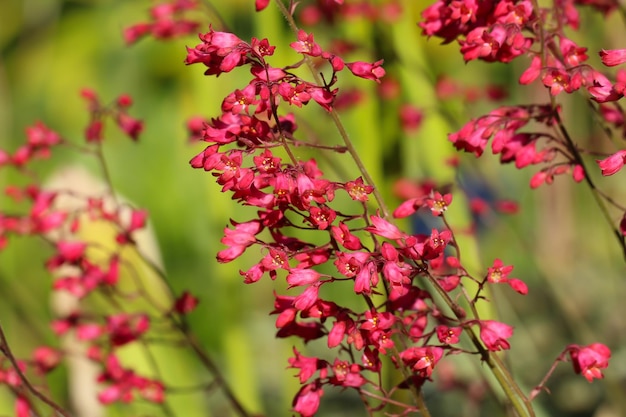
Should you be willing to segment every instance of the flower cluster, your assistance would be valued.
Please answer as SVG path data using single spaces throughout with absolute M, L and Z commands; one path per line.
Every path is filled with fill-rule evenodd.
M 198 299 L 185 292 L 177 299 L 170 298 L 168 307 L 154 302 L 133 264 L 125 254 L 137 247 L 138 236 L 146 228 L 148 213 L 121 201 L 104 186 L 97 185 L 90 189 L 74 190 L 70 184 L 42 186 L 36 175 L 35 162 L 43 158 L 50 159 L 55 149 L 64 146 L 89 154 L 99 155 L 104 140 L 106 119 L 112 119 L 129 138 L 136 141 L 143 128 L 143 122 L 127 114 L 133 100 L 127 95 L 121 95 L 109 106 L 103 106 L 95 92 L 85 89 L 80 94 L 87 100 L 89 120 L 84 132 L 84 145 L 73 143 L 40 122 L 26 129 L 27 143 L 13 153 L 2 151 L 4 169 L 12 168 L 35 182 L 6 187 L 6 193 L 22 211 L 18 212 L 0 212 L 0 245 L 3 249 L 17 236 L 40 236 L 49 244 L 52 252 L 45 262 L 45 268 L 54 278 L 52 288 L 56 293 L 68 295 L 62 310 L 70 309 L 51 321 L 53 333 L 72 341 L 68 346 L 81 345 L 86 359 L 102 367 L 101 373 L 93 378 L 105 386 L 97 397 L 102 404 L 133 401 L 137 394 L 146 401 L 163 404 L 166 388 L 163 381 L 144 376 L 130 368 L 124 368 L 117 353 L 121 347 L 133 344 L 147 344 L 146 339 L 151 333 L 153 321 L 172 320 L 172 328 L 158 330 L 160 334 L 176 333 L 176 322 L 195 308 Z M 19 370 L 3 361 L 0 373 L 0 383 L 9 386 L 16 394 L 17 416 L 29 416 L 33 409 L 31 395 L 33 388 L 24 379 L 33 375 L 40 379 L 55 369 L 62 359 L 80 354 L 69 347 L 55 348 L 40 346 L 34 350 L 32 360 L 15 359 L 4 340 L 0 349 L 9 360 L 15 360 Z M 117 308 L 100 311 L 90 302 L 99 296 L 114 306 L 126 305 L 124 309 Z M 82 232 L 95 226 L 110 230 L 91 237 L 89 233 Z M 60 414 L 66 415 L 59 406 L 53 405 Z
M 530 401 L 543 390 L 557 363 L 570 360 L 576 373 L 591 381 L 602 378 L 612 353 L 605 344 L 568 345 L 536 389 L 526 397 L 497 354 L 513 345 L 514 327 L 481 310 L 490 300 L 492 288 L 504 283 L 518 295 L 528 295 L 529 287 L 522 279 L 511 277 L 514 267 L 497 258 L 485 269 L 468 263 L 459 230 L 448 221 L 450 211 L 460 209 L 454 186 L 427 181 L 418 184 L 399 181 L 395 190 L 402 200 L 390 211 L 345 130 L 336 109 L 354 106 L 360 94 L 343 94 L 343 77 L 351 75 L 374 83 L 382 96 L 398 98 L 400 87 L 387 73 L 383 60 L 354 61 L 344 58 L 357 49 L 345 40 L 324 47 L 313 31 L 298 29 L 322 22 L 331 26 L 350 18 L 390 22 L 402 14 L 402 3 L 392 0 L 375 5 L 368 1 L 318 0 L 304 3 L 275 1 L 294 33 L 289 46 L 300 58 L 289 65 L 272 66 L 273 56 L 283 52 L 266 38 L 244 40 L 224 28 L 208 25 L 197 46 L 187 47 L 184 65 L 202 67 L 204 75 L 220 77 L 235 71 L 249 75 L 245 83 L 221 99 L 220 114 L 209 118 L 197 117 L 187 122 L 192 144 L 207 143 L 189 162 L 192 168 L 209 172 L 226 196 L 248 209 L 246 218 L 232 218 L 224 230 L 216 260 L 220 263 L 239 262 L 241 280 L 248 285 L 266 279 L 279 282 L 272 311 L 278 338 L 297 338 L 304 345 L 315 340 L 329 350 L 311 357 L 295 346 L 288 364 L 301 384 L 292 402 L 292 411 L 304 417 L 316 415 L 326 393 L 333 389 L 356 391 L 370 414 L 394 409 L 394 415 L 428 414 L 422 393 L 423 386 L 434 381 L 443 389 L 471 389 L 456 379 L 446 357 L 460 354 L 487 365 L 520 417 L 534 415 Z M 144 122 L 128 114 L 134 100 L 123 94 L 106 106 L 93 90 L 82 90 L 89 116 L 83 143 L 77 145 L 40 122 L 26 129 L 26 143 L 13 152 L 0 150 L 0 169 L 14 169 L 35 183 L 7 186 L 6 193 L 22 211 L 0 213 L 0 250 L 18 236 L 38 236 L 52 251 L 43 264 L 53 278 L 52 290 L 70 300 L 51 322 L 52 333 L 63 340 L 61 347 L 39 346 L 28 360 L 15 358 L 0 327 L 0 383 L 14 392 L 17 417 L 37 415 L 33 398 L 44 401 L 63 417 L 68 414 L 27 381 L 42 380 L 62 362 L 80 354 L 99 368 L 93 379 L 100 385 L 97 398 L 102 405 L 145 401 L 173 415 L 167 404 L 168 395 L 187 385 L 169 381 L 150 352 L 159 342 L 194 352 L 214 381 L 207 386 L 221 388 L 231 406 L 248 415 L 191 332 L 184 317 L 195 309 L 199 300 L 187 291 L 175 297 L 166 287 L 164 272 L 139 249 L 140 234 L 147 229 L 148 212 L 123 201 L 108 182 L 101 190 L 77 191 L 66 185 L 45 187 L 33 167 L 63 145 L 95 157 L 106 178 L 107 170 L 102 152 L 108 119 L 135 142 L 143 132 Z M 579 148 L 566 128 L 557 98 L 579 92 L 610 128 L 626 130 L 623 111 L 618 103 L 626 87 L 626 71 L 618 71 L 614 81 L 588 63 L 587 50 L 566 36 L 565 30 L 580 27 L 579 5 L 590 5 L 608 16 L 617 6 L 611 2 L 559 0 L 550 9 L 528 0 L 513 1 L 437 0 L 423 11 L 420 26 L 425 36 L 441 38 L 445 43 L 458 42 L 463 60 L 508 63 L 528 58 L 531 64 L 518 79 L 523 86 L 539 80 L 546 90 L 547 103 L 503 106 L 470 120 L 448 137 L 454 148 L 481 157 L 487 147 L 504 162 L 519 168 L 542 165 L 529 182 L 532 189 L 552 182 L 557 175 L 569 174 L 596 189 Z M 201 5 L 195 0 L 174 0 L 152 6 L 150 22 L 130 26 L 123 34 L 128 45 L 148 36 L 163 40 L 198 32 L 200 24 L 187 16 Z M 301 111 L 312 102 L 335 126 L 343 143 L 336 144 L 315 140 L 302 129 Z M 417 130 L 426 114 L 412 104 L 400 103 L 398 121 L 404 134 Z M 616 175 L 626 163 L 626 150 L 603 155 L 597 162 L 603 176 Z M 441 79 L 436 88 L 440 98 L 457 94 L 472 102 L 478 95 Z M 124 360 L 124 351 L 140 346 L 151 359 L 147 371 Z M 615 67 L 626 62 L 626 50 L 600 50 L 602 64 Z M 343 177 L 329 175 L 322 160 L 342 166 L 347 158 L 356 167 Z M 405 229 L 402 220 L 418 214 L 429 220 L 421 231 Z M 483 214 L 489 205 L 483 197 L 474 197 L 467 206 L 475 214 Z M 626 254 L 626 209 L 618 206 L 623 214 L 617 235 Z M 504 200 L 495 205 L 500 212 L 515 212 L 518 205 Z M 265 12 L 271 0 L 255 0 L 255 9 Z M 505 94 L 494 89 L 483 96 L 499 101 Z M 84 231 L 96 225 L 101 228 L 95 238 Z M 308 67 L 310 79 L 301 74 Z
M 514 162 L 517 169 L 541 163 L 544 167 L 533 176 L 530 182 L 531 189 L 552 183 L 555 176 L 570 173 L 575 181 L 592 183 L 582 159 L 582 151 L 564 125 L 561 115 L 561 108 L 554 98 L 563 93 L 572 94 L 584 88 L 588 102 L 605 124 L 607 131 L 618 128 L 624 138 L 624 113 L 618 101 L 623 97 L 626 84 L 626 70 L 619 69 L 613 82 L 603 70 L 588 64 L 587 48 L 580 46 L 567 35 L 565 28 L 578 29 L 580 24 L 579 4 L 591 5 L 607 16 L 618 6 L 612 2 L 580 2 L 569 0 L 538 8 L 535 3 L 528 1 L 481 2 L 440 0 L 427 8 L 422 14 L 424 21 L 420 23 L 424 35 L 440 37 L 446 42 L 458 41 L 465 61 L 477 60 L 507 63 L 521 56 L 530 57 L 530 65 L 519 77 L 519 84 L 528 85 L 539 79 L 551 97 L 550 103 L 501 107 L 483 116 L 473 119 L 448 137 L 457 149 L 481 156 L 491 137 L 493 154 L 499 154 L 501 163 Z M 620 150 L 597 161 L 603 176 L 616 174 L 624 164 L 624 150 Z M 603 50 L 597 52 L 605 66 L 618 66 L 625 62 L 624 49 Z M 542 129 L 529 131 L 519 131 L 531 122 L 538 122 Z M 624 235 L 626 229 L 620 226 L 617 230 L 617 235 Z M 621 237 L 619 246 L 626 247 Z M 622 219 L 626 214 L 622 207 L 617 206 L 623 212 Z
M 172 2 L 164 2 L 153 6 L 150 11 L 151 18 L 151 22 L 139 23 L 125 29 L 123 35 L 127 44 L 132 44 L 138 41 L 143 37 L 150 36 L 156 39 L 165 40 L 196 33 L 200 25 L 198 21 L 192 20 L 185 17 L 185 12 L 192 11 L 199 7 L 199 3 L 195 0 L 176 0 Z
M 450 255 L 450 245 L 455 243 L 451 230 L 434 229 L 428 234 L 412 234 L 401 231 L 387 216 L 370 212 L 368 202 L 375 189 L 361 177 L 346 182 L 329 179 L 320 169 L 315 159 L 301 160 L 293 154 L 296 147 L 317 147 L 314 143 L 300 139 L 295 114 L 279 112 L 284 103 L 300 107 L 314 101 L 328 112 L 332 112 L 337 89 L 332 87 L 344 65 L 356 76 L 378 82 L 385 73 L 381 66 L 382 61 L 345 63 L 338 55 L 325 52 L 311 34 L 300 30 L 291 46 L 307 60 L 311 57 L 324 59 L 332 75 L 321 86 L 289 72 L 299 63 L 283 68 L 272 67 L 267 60 L 277 49 L 266 40 L 252 39 L 249 44 L 232 34 L 212 30 L 200 36 L 202 43 L 188 50 L 186 64 L 201 64 L 208 68 L 204 74 L 219 76 L 241 66 L 248 66 L 253 79 L 248 84 L 223 98 L 220 115 L 193 127 L 192 135 L 209 144 L 191 160 L 191 166 L 212 173 L 223 192 L 230 192 L 234 200 L 258 210 L 255 216 L 244 221 L 232 220 L 221 241 L 226 247 L 217 254 L 218 262 L 233 262 L 254 246 L 262 254 L 258 262 L 240 272 L 245 283 L 254 283 L 265 277 L 285 279 L 289 290 L 300 289 L 296 295 L 276 295 L 274 310 L 278 337 L 297 337 L 306 342 L 324 337 L 327 347 L 350 353 L 330 361 L 316 357 L 305 357 L 296 350 L 289 367 L 297 369 L 302 388 L 294 398 L 294 410 L 304 416 L 315 415 L 327 385 L 359 390 L 370 389 L 385 392 L 380 385 L 383 356 L 391 355 L 396 366 L 407 370 L 406 386 L 420 387 L 431 378 L 436 365 L 446 352 L 457 352 L 461 334 L 479 329 L 480 348 L 492 351 L 509 348 L 512 327 L 493 320 L 466 320 L 464 310 L 453 302 L 454 316 L 446 316 L 420 281 L 429 280 L 444 292 L 454 292 L 463 278 L 470 279 L 458 259 Z M 427 196 L 408 200 L 393 214 L 404 218 L 422 207 L 441 218 L 452 201 L 451 195 L 433 191 Z M 362 309 L 349 308 L 320 295 L 330 286 L 344 293 L 349 291 L 367 301 Z M 507 282 L 521 294 L 528 292 L 525 283 L 516 279 L 507 279 L 504 270 L 497 280 L 495 270 L 490 269 L 486 283 Z M 308 241 L 302 237 L 301 230 L 316 231 L 317 238 Z M 341 196 L 353 201 L 351 208 L 334 203 Z M 378 294 L 386 294 L 384 303 L 372 301 Z

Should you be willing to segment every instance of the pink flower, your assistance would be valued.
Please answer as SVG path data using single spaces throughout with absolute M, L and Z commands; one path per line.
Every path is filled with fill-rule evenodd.
M 336 359 L 335 360 L 332 367 L 334 374 L 330 379 L 330 383 L 337 386 L 350 387 L 360 387 L 366 383 L 366 379 L 361 374 L 362 367 L 356 364 L 350 364 L 349 362 Z
M 523 295 L 525 295 L 528 293 L 528 289 L 525 283 L 518 279 L 514 278 L 510 278 L 508 276 L 513 269 L 513 266 L 509 265 L 505 266 L 500 259 L 496 259 L 493 264 L 493 266 L 488 269 L 487 281 L 491 283 L 506 283 L 510 285 L 514 290 Z
M 506 350 L 510 348 L 510 343 L 506 340 L 513 335 L 513 328 L 507 324 L 492 320 L 479 321 L 480 329 L 480 337 L 489 351 L 498 351 L 502 349 Z
M 359 238 L 351 233 L 349 228 L 345 224 L 341 222 L 338 226 L 331 226 L 331 233 L 333 237 L 336 241 L 347 249 L 352 250 L 358 250 L 362 248 L 362 244 Z
M 429 379 L 436 364 L 441 358 L 444 352 L 442 348 L 431 346 L 427 346 L 425 347 L 411 347 L 401 352 L 400 356 L 402 360 L 406 365 L 411 367 L 418 375 L 421 379 Z
M 319 383 L 317 381 L 301 388 L 294 398 L 293 410 L 301 414 L 302 417 L 312 417 L 317 411 L 319 407 L 321 398 L 324 393 Z
M 300 268 L 294 268 L 290 270 L 289 274 L 286 279 L 290 286 L 291 287 L 313 284 L 319 280 L 320 274 L 314 270 L 310 269 Z
M 33 360 L 38 371 L 44 374 L 52 370 L 57 367 L 60 362 L 62 358 L 62 353 L 57 350 L 47 346 L 41 346 L 34 350 L 33 356 Z
M 319 298 L 319 285 L 310 285 L 305 291 L 294 299 L 294 306 L 296 310 L 303 311 L 310 309 L 316 303 Z
M 150 324 L 149 317 L 143 314 L 131 315 L 123 313 L 107 316 L 107 321 L 106 332 L 109 336 L 110 342 L 113 346 L 121 346 L 134 341 L 141 337 L 141 335 L 148 331 Z
M 314 34 L 307 34 L 304 30 L 299 30 L 298 35 L 297 33 L 298 42 L 294 42 L 289 45 L 295 50 L 295 51 L 299 53 L 316 57 L 322 55 L 322 49 L 314 40 Z
M 448 345 L 458 343 L 460 338 L 460 335 L 462 331 L 462 327 L 450 327 L 443 325 L 438 325 L 436 329 L 437 336 L 440 342 Z
M 606 346 L 599 343 L 595 343 L 583 347 L 574 345 L 569 347 L 570 356 L 576 373 L 581 374 L 591 383 L 594 378 L 599 379 L 604 378 L 601 370 L 608 367 L 608 362 L 611 356 L 611 350 Z
M 27 398 L 22 395 L 18 395 L 16 398 L 15 405 L 15 415 L 18 417 L 27 417 L 31 415 L 31 411 L 32 409 L 30 404 Z
M 269 4 L 269 0 L 256 0 L 255 3 L 256 12 L 261 11 L 266 8 Z
M 599 57 L 600 56 L 603 64 L 607 66 L 616 66 L 622 64 L 626 61 L 626 49 L 606 50 L 602 49 L 599 53 Z
M 603 176 L 609 176 L 614 174 L 618 172 L 624 165 L 626 161 L 626 150 L 620 150 L 614 154 L 602 160 L 598 160 L 596 161 L 601 169 Z
M 185 291 L 177 298 L 173 306 L 173 310 L 180 314 L 187 314 L 194 310 L 198 304 L 199 300 L 187 291 Z
M 132 140 L 137 141 L 139 135 L 143 130 L 143 122 L 128 115 L 124 113 L 119 113 L 116 119 L 118 125 Z
M 578 183 L 582 182 L 585 178 L 585 172 L 584 168 L 580 165 L 576 165 L 575 164 L 572 170 L 572 174 L 574 181 Z
M 369 232 L 389 239 L 400 239 L 406 237 L 406 234 L 400 231 L 396 226 L 392 224 L 380 217 L 372 215 L 370 219 L 373 226 L 369 226 L 365 229 Z
M 351 72 L 356 76 L 366 79 L 374 80 L 380 84 L 380 79 L 385 75 L 385 71 L 382 67 L 383 60 L 380 60 L 373 63 L 368 63 L 359 61 L 351 63 L 346 63 L 346 65 Z
M 237 258 L 244 252 L 246 248 L 257 242 L 255 236 L 262 230 L 262 226 L 259 221 L 252 221 L 243 223 L 231 222 L 235 228 L 233 229 L 225 228 L 224 232 L 225 234 L 221 241 L 221 242 L 229 247 L 219 252 L 217 258 L 219 262 L 229 262 Z
M 374 188 L 370 185 L 366 185 L 361 176 L 355 180 L 347 182 L 345 185 L 345 189 L 353 200 L 363 202 L 368 201 L 368 194 L 372 194 Z
M 294 347 L 293 349 L 295 356 L 288 359 L 290 366 L 288 367 L 293 368 L 300 369 L 298 376 L 301 383 L 306 382 L 310 378 L 319 370 L 324 370 L 328 364 L 323 360 L 316 357 L 308 357 L 301 355 L 299 351 Z

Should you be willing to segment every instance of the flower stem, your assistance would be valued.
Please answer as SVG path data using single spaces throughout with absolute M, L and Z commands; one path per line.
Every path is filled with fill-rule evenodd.
M 384 218 L 390 221 L 390 216 L 389 211 L 373 179 L 365 166 L 351 140 L 337 112 L 334 108 L 330 108 L 329 113 L 342 139 L 344 144 L 355 163 L 359 171 L 363 177 L 366 183 L 374 188 L 373 194 Z M 290 13 L 281 0 L 277 0 L 276 3 L 280 11 L 288 23 L 293 33 L 297 35 L 299 29 Z M 304 55 L 304 60 L 308 67 L 315 81 L 319 86 L 324 85 L 312 62 L 308 56 Z
M 562 134 L 566 142 L 566 144 L 574 159 L 574 162 L 582 167 L 584 174 L 584 178 L 604 218 L 607 222 L 613 233 L 617 239 L 625 260 L 626 262 L 626 242 L 620 230 L 614 226 L 611 217 L 605 204 L 601 197 L 602 195 L 591 178 L 580 153 L 564 125 L 558 111 L 554 110 L 553 112 L 559 128 L 560 133 Z M 555 109 L 554 99 L 552 97 L 553 107 Z
M 64 417 L 72 417 L 69 413 L 51 399 L 43 394 L 34 387 L 26 377 L 20 368 L 18 363 L 11 350 L 8 343 L 2 326 L 0 324 L 0 350 L 10 362 L 21 381 L 34 396 L 52 408 L 55 412 L 55 413 Z

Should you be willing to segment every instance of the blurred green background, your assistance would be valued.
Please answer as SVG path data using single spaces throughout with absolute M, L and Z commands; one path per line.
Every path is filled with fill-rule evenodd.
M 185 48 L 199 42 L 194 36 L 161 43 L 148 39 L 126 48 L 121 35 L 123 28 L 148 18 L 149 1 L 122 1 L 0 0 L 0 146 L 13 152 L 24 139 L 24 128 L 39 119 L 69 140 L 80 142 L 88 116 L 78 91 L 86 86 L 97 91 L 105 103 L 126 92 L 135 99 L 131 114 L 147 122 L 139 143 L 132 143 L 110 124 L 104 148 L 116 189 L 131 202 L 148 210 L 169 283 L 177 294 L 188 289 L 202 301 L 188 319 L 200 340 L 217 362 L 248 409 L 271 416 L 286 415 L 298 386 L 293 370 L 285 370 L 294 340 L 274 340 L 272 283 L 268 278 L 247 287 L 238 274 L 259 260 L 259 254 L 250 251 L 236 264 L 220 265 L 215 262 L 223 229 L 230 219 L 248 221 L 255 212 L 239 208 L 222 193 L 209 174 L 189 168 L 188 161 L 205 146 L 187 143 L 184 121 L 193 115 L 218 116 L 222 97 L 247 84 L 249 75 L 245 69 L 213 78 L 203 76 L 200 66 L 184 66 Z M 487 154 L 479 160 L 470 155 L 460 155 L 464 184 L 487 199 L 506 198 L 520 202 L 520 214 L 505 217 L 491 212 L 483 218 L 475 239 L 464 237 L 466 260 L 480 277 L 496 257 L 516 267 L 513 275 L 527 281 L 531 292 L 524 298 L 503 287 L 494 300 L 502 320 L 517 327 L 507 359 L 527 390 L 537 384 L 566 344 L 603 342 L 615 353 L 605 380 L 589 385 L 582 377 L 573 375 L 570 364 L 561 364 L 548 385 L 552 394 L 541 394 L 537 402 L 540 416 L 625 416 L 626 339 L 624 263 L 611 233 L 586 188 L 562 177 L 552 185 L 532 192 L 527 185 L 534 168 L 519 172 L 512 166 L 500 166 L 495 158 Z M 367 94 L 358 107 L 342 111 L 342 117 L 365 162 L 393 209 L 399 202 L 391 192 L 397 179 L 455 181 L 454 173 L 444 162 L 455 153 L 445 137 L 473 116 L 483 115 L 498 104 L 454 99 L 438 102 L 432 85 L 444 73 L 463 86 L 481 88 L 495 83 L 509 94 L 504 104 L 547 100 L 544 89 L 520 88 L 516 82 L 527 61 L 508 66 L 473 62 L 465 66 L 455 44 L 443 46 L 422 37 L 416 23 L 427 2 L 405 0 L 399 21 L 371 23 L 359 18 L 337 27 L 323 26 L 314 32 L 318 43 L 327 46 L 332 39 L 348 39 L 358 47 L 347 59 L 370 61 L 384 58 L 388 75 L 399 81 L 400 96 L 382 103 L 375 83 L 340 74 L 340 89 L 358 88 Z M 0 256 L 0 319 L 17 356 L 28 357 L 34 345 L 56 343 L 46 323 L 53 315 L 50 305 L 50 281 L 41 264 L 50 253 L 43 243 L 16 239 Z M 297 61 L 298 57 L 288 46 L 294 39 L 274 6 L 255 15 L 252 0 L 232 0 L 214 4 L 226 24 L 241 38 L 268 37 L 278 52 L 269 60 L 276 67 Z M 614 149 L 601 134 L 580 95 L 565 100 L 564 119 L 579 144 L 609 152 Z M 587 10 L 580 33 L 572 38 L 586 42 L 593 65 L 599 62 L 596 51 L 619 45 L 615 32 L 606 28 L 622 24 L 613 17 L 607 21 Z M 229 415 L 219 394 L 181 393 L 173 403 L 183 416 Z M 187 354 L 160 351 L 157 356 L 181 387 L 210 380 Z M 341 143 L 326 114 L 313 105 L 297 111 L 302 133 L 328 139 L 330 144 Z M 488 403 L 482 410 L 462 409 L 445 395 L 428 389 L 427 398 L 437 416 L 498 416 Z M 324 398 L 320 416 L 365 416 L 352 396 L 329 392 Z M 62 165 L 79 164 L 97 176 L 96 164 L 84 155 L 64 151 L 38 168 L 43 176 L 53 175 Z M 359 175 L 346 157 L 327 160 L 317 155 L 320 165 L 330 176 L 345 181 Z M 416 131 L 403 131 L 398 120 L 399 107 L 407 102 L 425 111 L 423 125 Z M 110 415 L 159 415 L 157 409 L 136 405 L 111 407 Z M 468 227 L 470 219 L 458 192 L 450 216 L 455 225 Z M 598 181 L 609 194 L 619 197 L 626 191 L 621 175 Z M 66 373 L 62 368 L 51 375 L 56 398 L 67 397 Z M 0 402 L 0 415 L 11 415 L 12 403 L 6 392 Z M 5 186 L 19 179 L 7 169 L 0 171 L 0 184 Z M 322 344 L 312 343 L 308 352 L 321 352 Z M 219 29 L 218 20 L 199 15 Z M 476 369 L 466 366 L 470 380 Z M 7 201 L 0 200 L 1 208 L 11 207 Z

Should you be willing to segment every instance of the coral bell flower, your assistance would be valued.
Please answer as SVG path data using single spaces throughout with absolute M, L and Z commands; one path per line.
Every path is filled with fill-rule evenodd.
M 356 76 L 366 79 L 374 80 L 379 83 L 381 78 L 385 75 L 385 70 L 382 68 L 383 60 L 380 60 L 373 63 L 368 63 L 360 61 L 350 63 L 346 63 L 346 65 L 351 72 Z
M 510 278 L 508 276 L 513 269 L 513 266 L 505 266 L 500 259 L 496 259 L 494 262 L 492 267 L 488 268 L 487 281 L 491 283 L 506 283 L 510 285 L 514 290 L 523 295 L 525 295 L 528 293 L 528 289 L 525 283 L 518 279 L 514 278 Z
M 221 242 L 229 247 L 219 252 L 217 256 L 218 261 L 224 263 L 229 262 L 237 258 L 244 252 L 246 248 L 250 246 L 256 242 L 255 235 L 259 233 L 262 229 L 262 225 L 257 221 L 251 221 L 243 223 L 239 223 L 231 221 L 235 229 L 225 228 L 224 231 L 225 234 L 221 241 Z
M 513 335 L 513 328 L 507 324 L 492 320 L 483 320 L 479 322 L 480 326 L 480 337 L 489 351 L 498 351 L 502 349 L 506 350 L 510 348 L 510 343 L 506 340 Z
M 602 160 L 598 160 L 596 161 L 601 169 L 603 176 L 610 176 L 618 172 L 624 165 L 626 161 L 626 150 L 620 150 L 614 154 Z
M 321 398 L 324 393 L 318 381 L 302 387 L 300 391 L 297 393 L 293 403 L 293 410 L 301 414 L 302 417 L 312 417 L 317 411 L 319 407 Z
M 626 49 L 606 50 L 602 49 L 599 53 L 599 57 L 600 56 L 603 64 L 607 66 L 616 66 L 622 64 L 626 61 Z
M 598 343 L 594 343 L 583 347 L 574 345 L 569 347 L 569 353 L 576 373 L 581 374 L 590 382 L 592 382 L 594 378 L 599 379 L 604 378 L 601 369 L 607 368 L 611 353 L 610 349 L 605 345 Z

